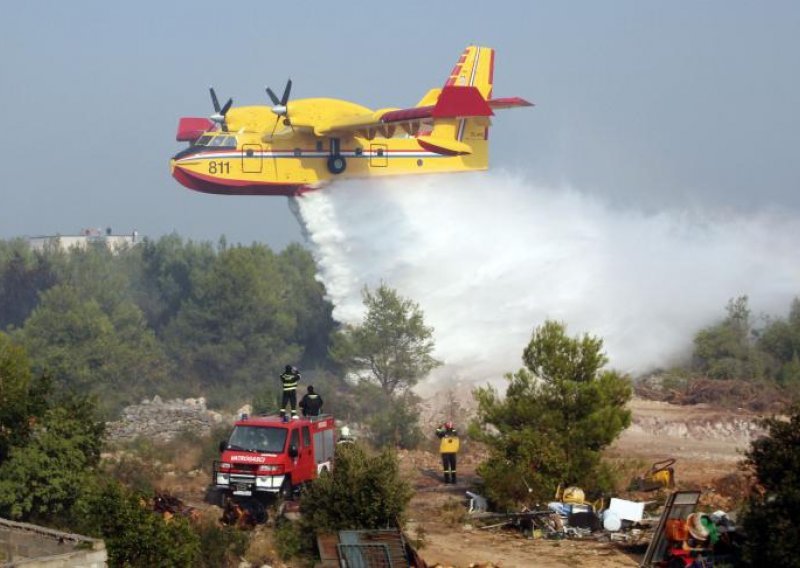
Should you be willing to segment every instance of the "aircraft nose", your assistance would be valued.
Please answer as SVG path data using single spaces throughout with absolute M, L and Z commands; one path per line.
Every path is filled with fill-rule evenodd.
M 195 146 L 191 146 L 184 149 L 175 154 L 172 158 L 173 162 L 194 154 L 201 152 L 203 149 Z

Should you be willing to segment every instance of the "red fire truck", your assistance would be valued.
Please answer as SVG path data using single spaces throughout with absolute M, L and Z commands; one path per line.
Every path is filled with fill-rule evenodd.
M 214 462 L 212 487 L 227 497 L 266 497 L 278 494 L 285 498 L 291 498 L 296 490 L 303 484 L 311 481 L 322 471 L 332 469 L 335 443 L 334 436 L 334 419 L 330 414 L 312 417 L 305 417 L 285 422 L 278 416 L 246 417 L 236 422 L 228 439 L 220 443 L 220 460 Z

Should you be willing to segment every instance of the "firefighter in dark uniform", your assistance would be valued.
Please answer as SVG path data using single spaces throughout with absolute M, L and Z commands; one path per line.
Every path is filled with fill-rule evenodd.
M 307 394 L 300 400 L 299 407 L 301 408 L 303 416 L 319 416 L 322 407 L 324 403 L 321 396 L 315 392 L 313 386 L 309 385 L 307 388 Z
M 290 365 L 286 365 L 284 373 L 279 376 L 282 384 L 282 399 L 280 411 L 280 416 L 283 421 L 287 421 L 286 414 L 286 406 L 288 402 L 291 407 L 291 416 L 293 420 L 298 418 L 296 410 L 297 402 L 296 392 L 298 383 L 300 379 L 300 374 L 297 369 Z
M 437 437 L 441 439 L 440 446 L 444 475 L 444 480 L 446 484 L 456 484 L 456 456 L 459 449 L 459 440 L 457 432 L 452 422 L 446 422 L 436 430 Z

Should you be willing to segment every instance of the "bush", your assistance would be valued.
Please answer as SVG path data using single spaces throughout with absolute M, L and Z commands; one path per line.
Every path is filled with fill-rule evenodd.
M 205 519 L 195 528 L 200 540 L 200 566 L 210 568 L 216 568 L 239 567 L 240 559 L 246 552 L 249 538 L 247 533 L 231 526 L 220 526 L 216 519 Z
M 147 508 L 147 501 L 143 495 L 129 490 L 117 482 L 101 482 L 88 490 L 72 510 L 74 527 L 84 533 L 104 538 L 107 546 L 110 566 L 124 566 L 148 568 L 153 566 L 181 568 L 198 565 L 201 550 L 200 539 L 186 519 L 175 517 L 167 521 Z
M 300 524 L 283 519 L 279 521 L 275 529 L 274 538 L 276 549 L 281 560 L 287 561 L 291 558 L 299 556 L 304 552 L 310 553 L 313 542 L 304 531 Z
M 800 540 L 800 405 L 795 405 L 792 409 L 788 420 L 772 418 L 763 421 L 768 430 L 768 435 L 753 442 L 746 456 L 745 465 L 753 469 L 758 485 L 748 500 L 742 520 L 742 524 L 746 537 L 744 556 L 747 566 L 780 566 L 785 568 L 800 567 L 800 557 L 797 552 L 797 544 Z
M 303 512 L 303 525 L 310 532 L 383 528 L 398 525 L 412 494 L 410 487 L 400 474 L 397 460 L 394 454 L 386 451 L 370 457 L 357 443 L 337 446 L 334 472 L 324 472 L 318 479 L 314 480 L 308 490 L 301 497 L 301 508 Z
M 283 560 L 300 556 L 311 556 L 315 548 L 315 534 L 348 530 L 374 529 L 398 526 L 402 521 L 404 511 L 412 495 L 411 488 L 401 476 L 396 456 L 388 450 L 370 456 L 359 444 L 341 444 L 336 448 L 335 466 L 332 472 L 325 471 L 301 494 L 300 505 L 303 516 L 296 524 L 282 519 L 276 528 L 275 541 L 277 550 Z

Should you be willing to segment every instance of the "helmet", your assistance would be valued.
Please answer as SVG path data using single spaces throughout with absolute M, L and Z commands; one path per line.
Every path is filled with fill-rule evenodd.
M 290 373 L 293 372 L 293 367 L 290 365 L 286 365 L 285 367 L 285 371 L 286 373 Z
M 446 429 L 453 429 L 453 422 L 451 421 L 447 421 L 444 425 Z

